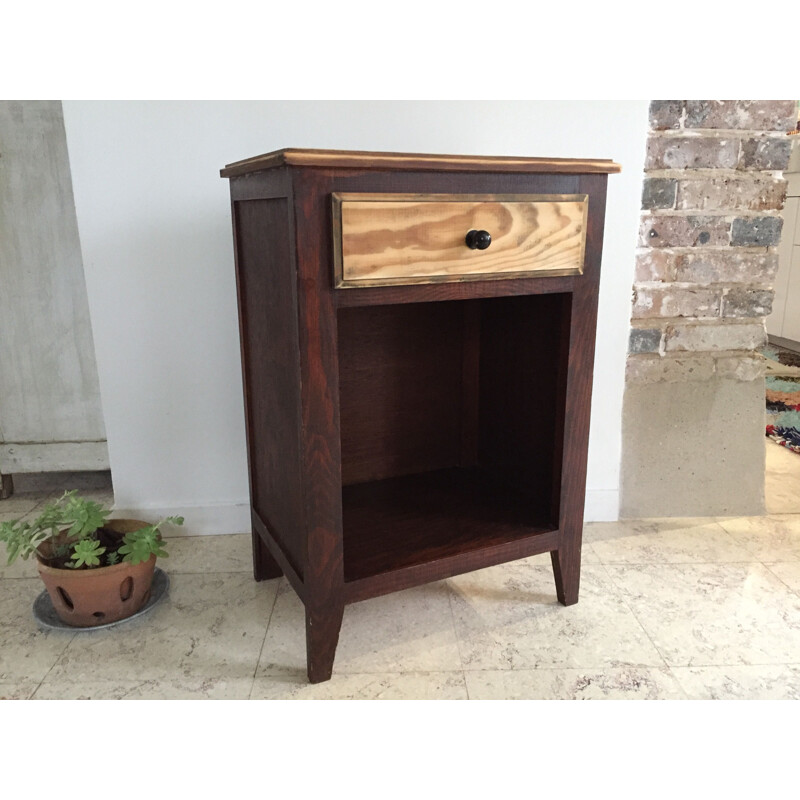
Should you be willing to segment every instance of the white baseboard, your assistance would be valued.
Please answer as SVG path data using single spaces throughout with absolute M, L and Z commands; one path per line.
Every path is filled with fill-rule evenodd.
M 594 522 L 617 521 L 619 518 L 619 507 L 620 495 L 619 490 L 587 490 L 586 497 L 584 519 L 585 522 Z
M 155 507 L 123 508 L 114 507 L 112 517 L 139 519 L 152 523 L 169 516 L 184 516 L 184 526 L 173 526 L 163 531 L 169 536 L 190 536 L 245 533 L 251 532 L 250 508 L 248 504 L 221 504 L 219 505 L 180 507 L 174 506 L 167 508 Z

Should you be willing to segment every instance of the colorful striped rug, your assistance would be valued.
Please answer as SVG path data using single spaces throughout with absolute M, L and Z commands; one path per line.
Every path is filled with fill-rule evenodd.
M 771 344 L 760 352 L 768 359 L 765 378 L 766 386 L 766 406 L 767 414 L 766 435 L 772 440 L 800 454 L 800 354 L 785 349 Z

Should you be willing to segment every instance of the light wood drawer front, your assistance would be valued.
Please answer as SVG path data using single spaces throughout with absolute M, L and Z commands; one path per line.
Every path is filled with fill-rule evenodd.
M 532 274 L 565 275 L 581 274 L 583 267 L 588 199 L 585 195 L 435 195 L 333 194 L 335 285 L 339 288 L 519 277 Z M 487 231 L 492 239 L 487 249 L 470 249 L 465 242 L 469 231 Z

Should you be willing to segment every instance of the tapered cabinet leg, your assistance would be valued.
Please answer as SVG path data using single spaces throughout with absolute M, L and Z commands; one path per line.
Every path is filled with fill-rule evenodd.
M 563 605 L 568 606 L 578 602 L 580 578 L 580 547 L 565 548 L 551 551 L 551 559 L 553 568 L 558 601 Z
M 12 476 L 9 474 L 0 474 L 0 500 L 9 498 L 13 493 L 14 489 Z
M 331 677 L 335 654 L 343 617 L 343 605 L 334 605 L 315 611 L 306 606 L 306 635 L 308 676 L 310 683 L 317 683 L 329 680 Z
M 283 573 L 280 567 L 257 532 L 253 531 L 252 537 L 253 543 L 253 553 L 254 577 L 256 581 L 261 581 L 281 577 Z

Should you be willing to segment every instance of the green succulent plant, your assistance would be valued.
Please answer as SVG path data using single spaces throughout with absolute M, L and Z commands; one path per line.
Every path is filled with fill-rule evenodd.
M 163 542 L 159 530 L 162 525 L 166 524 L 183 525 L 184 517 L 174 516 L 166 518 L 155 524 L 134 532 L 129 533 L 124 536 L 123 544 L 117 551 L 124 556 L 123 560 L 132 564 L 136 564 L 148 560 L 153 553 L 158 557 L 167 557 L 167 553 L 163 548 Z
M 78 568 L 84 565 L 88 567 L 96 567 L 101 565 L 100 556 L 106 552 L 106 548 L 101 546 L 98 542 L 90 539 L 84 539 L 75 543 L 71 557 L 74 562 L 73 568 Z
M 121 539 L 105 529 L 111 511 L 99 503 L 79 496 L 75 490 L 64 493 L 59 499 L 45 507 L 37 518 L 30 521 L 17 520 L 0 523 L 0 541 L 6 545 L 7 564 L 11 565 L 18 558 L 25 560 L 34 554 L 63 568 L 92 569 L 124 562 L 136 564 L 146 561 L 153 555 L 163 558 L 168 556 L 160 530 L 166 524 L 183 525 L 184 517 L 173 516 L 124 535 Z

